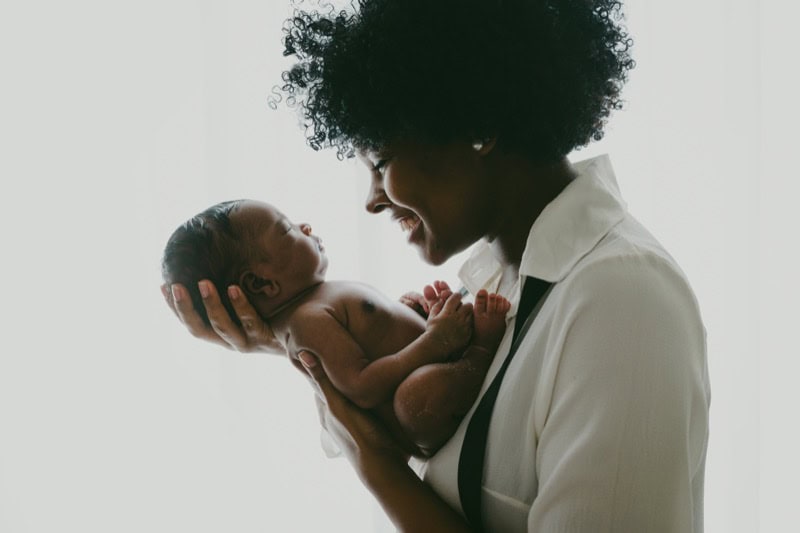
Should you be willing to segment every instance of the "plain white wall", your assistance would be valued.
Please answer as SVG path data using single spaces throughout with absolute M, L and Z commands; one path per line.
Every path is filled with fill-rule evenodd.
M 281 358 L 228 353 L 188 337 L 161 301 L 159 263 L 162 246 L 177 223 L 222 199 L 250 197 L 273 201 L 295 220 L 310 222 L 327 243 L 331 278 L 361 279 L 394 296 L 437 278 L 454 281 L 460 257 L 439 269 L 424 266 L 385 217 L 371 217 L 362 208 L 367 178 L 357 164 L 308 150 L 291 112 L 269 110 L 266 99 L 286 63 L 280 55 L 280 27 L 289 10 L 284 2 L 147 0 L 137 2 L 77 1 L 2 2 L 0 14 L 0 177 L 4 294 L 0 318 L 4 342 L 0 350 L 0 532 L 99 531 L 384 531 L 389 527 L 344 460 L 325 460 L 318 443 L 318 427 L 310 388 Z M 626 9 L 638 64 L 626 89 L 627 109 L 613 116 L 605 140 L 573 155 L 574 160 L 610 151 L 627 204 L 680 262 L 697 292 L 707 327 L 713 400 L 706 491 L 707 532 L 782 531 L 798 494 L 788 482 L 799 474 L 791 407 L 798 405 L 795 324 L 797 317 L 797 170 L 786 161 L 797 147 L 797 39 L 791 24 L 799 10 L 777 1 L 676 1 L 665 3 L 630 0 Z

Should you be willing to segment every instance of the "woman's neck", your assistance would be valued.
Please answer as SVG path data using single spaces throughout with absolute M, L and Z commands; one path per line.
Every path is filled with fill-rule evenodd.
M 493 254 L 504 269 L 504 278 L 509 276 L 511 269 L 517 274 L 532 225 L 547 205 L 556 198 L 577 175 L 566 157 L 555 163 L 537 164 L 512 156 L 505 159 L 505 164 L 497 170 L 502 173 L 503 178 L 498 180 L 497 205 L 502 207 L 498 212 L 493 231 L 486 238 Z

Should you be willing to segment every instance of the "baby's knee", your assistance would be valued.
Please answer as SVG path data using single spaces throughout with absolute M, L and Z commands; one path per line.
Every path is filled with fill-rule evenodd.
M 435 373 L 429 372 L 423 367 L 413 373 L 401 383 L 394 396 L 394 409 L 396 418 L 409 438 L 421 449 L 431 452 L 437 449 L 441 445 L 453 428 L 454 418 L 447 400 L 447 391 L 441 380 L 435 380 Z
M 406 430 L 420 428 L 424 423 L 425 418 L 432 408 L 430 404 L 432 400 L 431 395 L 431 391 L 427 388 L 428 382 L 422 368 L 417 370 L 407 377 L 398 387 L 394 396 L 394 409 L 396 417 Z

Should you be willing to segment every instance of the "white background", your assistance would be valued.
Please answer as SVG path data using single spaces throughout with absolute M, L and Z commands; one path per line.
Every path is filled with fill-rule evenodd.
M 267 108 L 267 96 L 286 64 L 280 53 L 280 27 L 289 10 L 283 1 L 1 1 L 0 6 L 0 165 L 2 280 L 0 367 L 0 532 L 141 532 L 384 531 L 389 526 L 344 460 L 325 460 L 318 442 L 318 427 L 309 386 L 280 357 L 239 355 L 200 343 L 185 333 L 161 300 L 159 264 L 163 243 L 178 223 L 218 200 L 248 197 L 274 202 L 296 221 L 309 221 L 324 239 L 331 260 L 330 277 L 363 280 L 394 296 L 437 278 L 454 281 L 459 257 L 438 270 L 423 265 L 385 217 L 371 217 L 362 209 L 368 177 L 358 164 L 307 149 L 292 112 Z M 798 147 L 797 6 L 787 1 L 630 0 L 626 9 L 638 64 L 626 89 L 627 108 L 613 117 L 605 140 L 573 155 L 575 160 L 610 151 L 628 207 L 676 257 L 696 289 L 709 335 L 712 408 L 706 491 L 706 532 L 718 533 L 787 531 L 796 520 L 798 461 L 798 314 L 798 171 L 791 159 Z

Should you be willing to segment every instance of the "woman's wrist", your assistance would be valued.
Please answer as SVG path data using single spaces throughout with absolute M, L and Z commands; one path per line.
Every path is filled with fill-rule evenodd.
M 368 489 L 374 493 L 383 491 L 386 485 L 391 483 L 396 478 L 410 474 L 417 477 L 407 462 L 407 458 L 405 458 L 398 452 L 388 450 L 384 452 L 373 450 L 360 450 L 356 470 L 362 482 Z
M 360 473 L 362 481 L 378 501 L 387 515 L 400 532 L 436 531 L 459 532 L 468 532 L 470 529 L 463 517 L 453 509 L 429 486 L 422 481 L 408 464 L 395 457 L 387 456 L 382 458 L 373 457 L 363 465 Z

